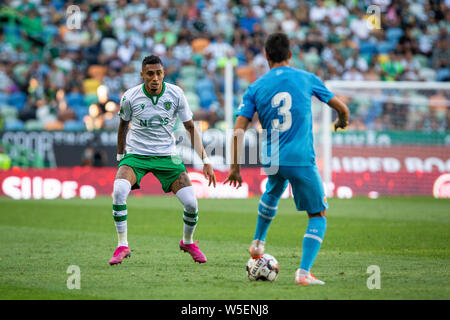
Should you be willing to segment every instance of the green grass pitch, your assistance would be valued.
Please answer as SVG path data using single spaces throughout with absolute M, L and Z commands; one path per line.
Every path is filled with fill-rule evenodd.
M 292 199 L 281 199 L 277 216 L 272 223 L 267 239 L 266 252 L 276 256 L 280 265 L 280 274 L 275 282 L 251 282 L 246 278 L 245 266 L 249 257 L 247 250 L 254 233 L 258 198 L 243 200 L 199 199 L 199 222 L 195 236 L 208 259 L 206 264 L 195 264 L 189 255 L 179 250 L 178 245 L 182 231 L 182 207 L 175 197 L 130 197 L 128 201 L 128 235 L 132 256 L 120 265 L 111 267 L 108 262 L 115 248 L 117 240 L 111 210 L 111 199 L 103 196 L 93 200 L 37 200 L 17 201 L 0 197 L 1 214 L 0 231 L 0 299 L 184 299 L 193 300 L 216 299 L 282 300 L 321 299 L 450 299 L 450 258 L 449 243 L 450 201 L 427 198 L 381 198 L 374 200 L 359 197 L 349 200 L 329 199 L 328 227 L 324 242 L 312 270 L 316 277 L 326 282 L 325 286 L 298 287 L 293 284 L 294 273 L 300 262 L 302 238 L 308 221 L 305 213 L 296 211 Z M 382 288 L 369 290 L 367 286 L 367 268 L 372 265 L 380 266 Z M 78 265 L 81 271 L 81 289 L 68 290 L 67 284 L 69 265 Z

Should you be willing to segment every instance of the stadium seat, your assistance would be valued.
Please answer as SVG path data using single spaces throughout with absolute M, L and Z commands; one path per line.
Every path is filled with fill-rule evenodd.
M 78 108 L 74 108 L 75 113 L 78 120 L 83 120 L 84 116 L 88 115 L 89 113 L 89 108 L 87 107 L 76 107 Z
M 214 92 L 214 84 L 212 80 L 206 77 L 204 77 L 196 82 L 196 92 L 199 96 L 199 97 L 203 94 L 208 91 L 210 91 Z
M 98 100 L 98 98 L 96 94 L 87 94 L 85 95 L 84 96 L 84 105 L 88 106 L 92 104 L 97 102 Z
M 44 130 L 44 125 L 41 121 L 32 119 L 25 122 L 25 130 L 30 131 L 39 131 Z
M 214 92 L 208 91 L 207 91 L 200 96 L 199 95 L 200 101 L 200 106 L 204 109 L 208 110 L 210 108 L 212 103 L 217 101 L 217 98 Z
M 15 131 L 24 130 L 25 128 L 24 122 L 18 119 L 12 119 L 10 120 L 6 120 L 4 129 L 7 131 Z
M 215 101 L 217 101 L 217 98 L 215 92 L 214 84 L 211 79 L 205 77 L 197 81 L 196 88 L 196 92 L 199 98 L 200 102 L 200 106 L 205 109 L 209 109 L 211 104 Z
M 9 106 L 4 106 L 1 108 L 0 109 L 0 113 L 2 116 L 4 120 L 8 120 L 17 119 L 18 115 L 18 109 L 17 109 L 14 107 L 7 105 Z
M 9 96 L 8 103 L 8 104 L 20 110 L 21 109 L 25 106 L 27 100 L 27 96 L 25 93 L 19 92 L 15 92 L 17 93 L 13 93 Z
M 114 94 L 108 93 L 108 96 L 109 100 L 114 102 L 118 104 L 119 102 L 120 104 L 120 95 L 118 94 Z
M 450 81 L 448 80 L 450 77 L 450 70 L 446 68 L 442 68 L 437 70 L 436 79 L 438 81 Z
M 18 39 L 22 38 L 21 37 L 21 34 L 20 27 L 13 25 L 5 25 L 3 29 L 4 34 L 8 36 L 9 37 L 14 37 Z
M 359 45 L 359 49 L 361 54 L 370 56 L 374 53 L 375 53 L 377 49 L 375 45 L 371 42 L 367 41 L 362 41 Z
M 247 59 L 244 53 L 240 52 L 238 52 L 237 54 L 236 52 L 236 57 L 238 60 L 238 68 L 241 67 L 246 66 L 248 62 L 247 63 Z
M 62 9 L 64 7 L 65 3 L 64 1 L 60 0 L 52 0 L 51 3 L 52 6 L 58 11 Z
M 73 108 L 73 107 L 77 106 L 84 105 L 84 96 L 80 93 L 69 93 L 66 95 L 66 99 L 65 99 L 68 105 L 69 106 Z
M 202 54 L 198 53 L 194 53 L 192 56 L 192 60 L 196 66 L 196 67 L 201 68 L 203 59 L 204 59 Z
M 8 103 L 9 98 L 8 94 L 4 93 L 5 92 L 0 92 L 0 105 L 7 105 Z
M 386 38 L 389 42 L 393 42 L 397 43 L 400 38 L 403 34 L 403 30 L 400 28 L 389 28 L 386 32 Z
M 83 121 L 75 120 L 69 120 L 64 123 L 64 130 L 67 131 L 82 131 L 86 129 L 85 125 Z
M 387 41 L 381 41 L 383 42 L 379 42 L 376 47 L 377 49 L 377 53 L 380 54 L 387 54 L 391 51 L 395 49 L 396 43 L 394 43 Z
M 54 25 L 45 25 L 44 28 L 42 35 L 43 35 L 45 41 L 48 42 L 54 37 L 58 35 L 59 31 L 59 29 Z

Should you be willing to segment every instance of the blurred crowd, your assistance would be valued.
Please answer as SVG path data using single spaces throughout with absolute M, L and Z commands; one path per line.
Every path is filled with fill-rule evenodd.
M 275 0 L 123 0 L 71 1 L 71 8 L 63 0 L 5 0 L 0 8 L 0 112 L 3 130 L 116 130 L 118 123 L 117 109 L 121 94 L 126 90 L 142 82 L 140 76 L 142 58 L 153 53 L 160 56 L 165 66 L 166 81 L 180 85 L 202 129 L 224 127 L 224 67 L 229 60 L 234 66 L 234 108 L 239 105 L 242 95 L 249 84 L 269 70 L 262 51 L 267 34 L 277 31 L 287 32 L 291 40 L 293 54 L 291 66 L 313 72 L 324 80 L 421 81 L 450 81 L 449 59 L 450 1 L 446 0 L 370 0 L 283 1 Z M 371 128 L 381 130 L 450 130 L 449 90 L 430 94 L 414 92 L 420 99 L 420 112 L 416 113 L 416 103 L 394 103 L 390 100 L 346 97 L 352 111 L 352 130 Z M 432 97 L 440 101 L 434 109 Z

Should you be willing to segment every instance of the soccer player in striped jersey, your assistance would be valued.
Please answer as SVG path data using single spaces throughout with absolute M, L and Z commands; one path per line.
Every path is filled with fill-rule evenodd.
M 271 222 L 276 215 L 279 199 L 289 183 L 291 184 L 297 210 L 308 212 L 309 222 L 303 240 L 301 263 L 295 274 L 294 283 L 300 285 L 325 284 L 313 276 L 310 271 L 324 238 L 326 227 L 326 211 L 328 207 L 320 175 L 316 165 L 313 144 L 311 101 L 313 95 L 337 111 L 339 117 L 334 123 L 335 130 L 347 127 L 349 115 L 348 107 L 330 92 L 319 78 L 311 73 L 289 67 L 289 60 L 292 56 L 288 37 L 282 33 L 274 33 L 267 38 L 265 45 L 265 53 L 271 70 L 247 88 L 237 114 L 232 150 L 232 162 L 229 175 L 226 181 L 240 188 L 242 181 L 238 162 L 240 150 L 236 147 L 242 144 L 243 133 L 256 112 L 263 129 L 267 131 L 267 139 L 262 147 L 267 149 L 267 158 L 263 152 L 262 164 L 268 176 L 266 190 L 260 200 L 255 234 L 249 250 L 251 257 L 258 258 L 263 255 L 266 235 Z
M 131 190 L 140 188 L 141 179 L 148 173 L 152 173 L 160 182 L 165 193 L 173 192 L 184 207 L 183 220 L 183 237 L 179 244 L 180 249 L 190 254 L 196 263 L 205 263 L 207 259 L 197 246 L 198 241 L 193 241 L 193 236 L 198 220 L 198 204 L 191 182 L 181 159 L 176 153 L 175 137 L 173 133 L 177 115 L 183 123 L 190 137 L 192 146 L 204 163 L 203 172 L 210 184 L 216 185 L 215 174 L 204 149 L 200 135 L 194 125 L 192 114 L 182 89 L 175 85 L 164 82 L 164 67 L 159 57 L 153 55 L 143 58 L 141 76 L 144 82 L 126 91 L 121 99 L 119 112 L 120 120 L 118 132 L 118 151 L 117 158 L 119 162 L 113 190 L 113 215 L 118 236 L 118 246 L 109 262 L 113 266 L 131 255 L 127 239 L 127 198 Z

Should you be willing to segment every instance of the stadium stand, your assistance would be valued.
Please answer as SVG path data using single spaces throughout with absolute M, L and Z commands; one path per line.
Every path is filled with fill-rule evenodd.
M 106 121 L 92 121 L 107 112 L 101 105 L 100 115 L 89 114 L 92 104 L 98 103 L 97 90 L 103 83 L 108 89 L 109 99 L 117 103 L 125 90 L 139 83 L 141 62 L 146 55 L 159 54 L 166 66 L 166 80 L 182 86 L 197 118 L 208 122 L 208 127 L 223 128 L 223 62 L 231 58 L 235 66 L 235 108 L 247 86 L 268 69 L 263 56 L 263 41 L 269 33 L 279 30 L 287 33 L 293 41 L 293 66 L 316 73 L 325 80 L 450 81 L 449 58 L 450 2 L 430 0 L 408 1 L 355 1 L 349 0 L 305 1 L 299 6 L 297 1 L 219 0 L 182 1 L 178 0 L 116 1 L 74 1 L 80 10 L 80 29 L 69 28 L 65 2 L 58 0 L 5 0 L 0 8 L 0 113 L 4 130 L 93 130 Z M 374 101 L 368 114 L 361 119 L 362 125 L 353 130 L 373 125 L 374 119 L 390 111 L 387 103 Z M 381 29 L 368 29 L 366 11 L 373 2 L 381 7 Z M 449 107 L 438 112 L 439 120 L 436 130 L 449 130 L 450 122 Z M 392 123 L 377 123 L 381 127 L 392 127 L 393 117 L 379 117 Z M 63 90 L 64 98 L 57 99 L 57 90 Z M 436 113 L 429 107 L 427 117 L 433 117 Z M 356 101 L 354 109 L 360 107 Z

